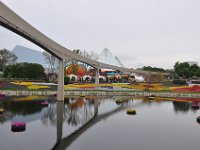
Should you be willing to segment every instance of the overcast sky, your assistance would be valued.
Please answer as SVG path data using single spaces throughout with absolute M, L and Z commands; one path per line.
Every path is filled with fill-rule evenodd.
M 78 49 L 92 51 L 99 53 L 106 47 L 116 56 L 118 56 L 124 65 L 128 67 L 136 68 L 150 65 L 154 67 L 173 68 L 174 63 L 177 61 L 199 61 L 200 41 L 200 0 L 0 0 L 4 3 L 27 21 L 46 35 L 62 45 L 69 49 Z M 16 44 L 21 45 L 41 51 L 41 49 L 20 37 L 0 26 L 0 49 L 3 48 L 13 49 Z

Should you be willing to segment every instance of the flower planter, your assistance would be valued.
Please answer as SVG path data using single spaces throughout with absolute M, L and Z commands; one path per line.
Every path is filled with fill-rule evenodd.
M 123 102 L 120 98 L 119 100 L 116 100 L 116 104 L 118 105 L 122 103 Z
M 11 123 L 11 131 L 14 132 L 22 132 L 26 130 L 26 123 L 22 122 L 15 122 Z
M 132 109 L 128 109 L 127 112 L 128 115 L 135 115 L 136 114 L 136 110 Z
M 3 114 L 4 113 L 4 109 L 0 109 L 0 114 Z
M 85 97 L 85 95 L 83 94 L 81 94 L 80 97 Z
M 196 119 L 199 124 L 200 124 L 200 116 L 198 117 L 196 118 L 198 119 Z
M 5 97 L 5 94 L 0 93 L 0 97 Z
M 192 106 L 193 109 L 199 109 L 199 107 L 198 103 L 193 103 Z
M 44 107 L 48 107 L 49 103 L 47 102 L 43 102 L 40 104 Z
M 0 100 L 4 98 L 6 95 L 1 93 L 0 94 Z
M 150 100 L 155 100 L 155 96 L 153 95 L 152 95 L 147 98 Z

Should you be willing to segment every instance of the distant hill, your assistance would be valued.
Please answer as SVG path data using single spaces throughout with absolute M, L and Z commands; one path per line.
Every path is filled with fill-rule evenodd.
M 18 57 L 17 62 L 22 62 L 37 63 L 42 65 L 45 66 L 46 62 L 45 64 L 45 59 L 42 53 L 42 52 L 28 48 L 23 46 L 17 45 L 16 45 L 13 50 L 12 50 L 17 57 Z

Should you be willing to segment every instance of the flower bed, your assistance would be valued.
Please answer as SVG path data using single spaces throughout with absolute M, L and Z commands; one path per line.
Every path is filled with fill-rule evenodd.
M 196 86 L 188 87 L 183 87 L 179 88 L 181 87 L 173 89 L 173 91 L 178 92 L 200 92 L 200 86 L 194 85 Z
M 152 84 L 142 83 L 140 84 L 128 85 L 129 88 L 139 90 L 146 90 L 155 91 L 159 91 L 168 90 L 168 87 L 166 86 L 161 85 L 163 84 Z
M 119 87 L 129 89 L 140 90 L 140 91 L 144 90 L 157 91 L 169 90 L 169 87 L 165 86 L 164 86 L 161 84 L 149 84 L 145 83 L 135 84 L 126 84 L 113 83 L 109 84 L 100 84 L 100 87 L 104 88 L 106 87 L 112 89 L 114 87 Z M 95 88 L 95 84 L 71 84 L 69 85 L 65 85 L 65 89 L 74 89 L 72 88 L 81 89 L 90 89 Z
M 176 98 L 176 100 L 178 100 L 181 101 L 179 100 L 186 101 L 199 102 L 200 102 L 200 98 Z
M 29 86 L 33 84 L 32 82 L 23 82 L 17 81 L 19 82 L 11 82 L 12 84 L 19 85 Z
M 26 101 L 39 100 L 48 98 L 45 96 L 34 95 L 29 95 L 31 96 L 27 96 L 23 97 L 25 96 L 21 97 L 14 97 L 13 100 L 16 101 Z
M 47 86 L 44 86 L 36 85 L 31 85 L 26 87 L 29 88 L 27 89 L 34 90 L 43 89 L 47 89 L 51 87 Z
M 8 84 L 8 82 L 0 82 L 0 88 L 1 88 Z
M 200 86 L 195 86 L 191 87 L 187 86 L 166 86 L 161 84 L 157 84 L 139 83 L 134 84 L 118 83 L 108 83 L 104 84 L 100 84 L 99 86 L 103 88 L 116 89 L 118 89 L 119 88 L 112 88 L 115 87 L 120 87 L 119 89 L 132 89 L 138 91 L 163 91 L 182 92 L 200 92 Z M 58 86 L 54 85 L 45 85 L 43 82 L 41 86 L 40 83 L 35 84 L 34 82 L 0 82 L 0 88 L 6 90 L 38 90 L 42 89 L 51 90 L 56 90 Z M 64 86 L 65 90 L 70 89 L 95 89 L 96 85 L 94 84 L 70 84 Z

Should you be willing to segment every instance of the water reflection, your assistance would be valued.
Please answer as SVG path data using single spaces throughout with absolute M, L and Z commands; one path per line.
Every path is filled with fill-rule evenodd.
M 59 107 L 57 110 L 58 115 L 60 115 L 60 116 L 57 121 L 57 142 L 52 149 L 53 150 L 64 150 L 68 147 L 82 134 L 90 128 L 102 120 L 103 120 L 117 113 L 126 109 L 132 105 L 128 105 L 133 103 L 131 102 L 133 101 L 127 101 L 123 103 L 115 109 L 113 110 L 100 115 L 98 114 L 99 104 L 99 100 L 94 100 L 94 113 L 93 117 L 78 129 L 74 132 L 69 135 L 61 140 L 62 133 L 62 129 L 63 119 L 61 116 L 62 116 L 62 107 L 60 106 Z M 59 102 L 57 105 L 61 105 L 60 104 Z
M 193 107 L 191 106 L 196 103 L 194 102 L 189 101 L 182 99 L 184 98 L 180 99 L 177 98 L 177 101 L 174 97 L 174 99 L 167 98 L 155 97 L 155 99 L 153 100 L 149 100 L 148 97 L 143 97 L 143 102 L 144 106 L 146 104 L 148 104 L 148 106 L 152 106 L 150 105 L 154 104 L 152 105 L 156 104 L 160 105 L 164 103 L 165 102 L 170 102 L 172 101 L 173 106 L 175 114 L 176 113 L 187 113 L 191 111 L 194 112 L 198 110 L 196 109 Z M 190 100 L 192 100 L 191 98 Z
M 16 115 L 10 112 L 5 111 L 7 112 L 4 112 L 4 113 L 0 115 L 0 123 L 2 124 L 13 118 L 13 117 Z
M 69 98 L 65 100 L 67 107 L 65 107 L 64 114 L 66 122 L 67 120 L 68 125 L 75 126 L 80 125 L 78 124 L 83 124 L 89 120 L 93 115 L 93 113 L 91 109 L 93 101 L 94 100 L 90 100 L 83 98 Z
M 6 111 L 0 115 L 0 123 L 4 123 L 11 120 L 17 116 L 28 116 L 40 113 L 41 115 L 39 119 L 40 119 L 43 125 L 48 126 L 52 126 L 56 127 L 57 123 L 57 104 L 55 100 L 51 97 L 37 97 L 31 96 L 33 97 L 27 96 L 29 97 L 7 97 L 5 101 L 3 98 L 0 102 L 0 108 L 2 108 Z M 114 101 L 117 99 L 123 100 L 125 105 L 125 102 L 129 102 L 136 98 L 129 97 L 113 97 L 115 98 L 107 97 L 100 97 L 96 98 L 94 97 L 84 98 L 77 97 L 73 98 L 66 98 L 63 105 L 64 106 L 63 111 L 63 120 L 67 125 L 76 127 L 84 124 L 94 116 L 100 113 L 100 114 L 111 110 L 116 109 L 117 106 Z M 177 113 L 181 112 L 186 113 L 190 111 L 198 111 L 191 107 L 192 102 L 187 102 L 173 101 L 172 104 L 173 104 L 174 112 Z M 146 98 L 137 98 L 141 101 L 137 105 L 144 107 L 145 105 L 150 107 L 152 104 L 156 104 L 160 105 L 162 101 L 150 101 Z M 40 103 L 48 100 L 48 107 L 44 108 Z M 98 106 L 100 109 L 94 109 L 94 106 Z
M 56 126 L 56 116 L 57 118 L 56 114 L 57 114 L 56 102 L 54 101 L 55 102 L 50 102 L 47 108 L 45 109 L 44 110 L 42 114 L 41 119 L 42 124 L 46 126 L 50 125 L 52 126 Z
M 174 110 L 176 113 L 181 112 L 187 113 L 189 110 L 193 110 L 191 108 L 191 104 L 189 102 L 185 102 L 173 101 Z
M 28 116 L 38 113 L 42 111 L 42 107 L 40 103 L 40 101 L 19 101 L 11 100 L 11 98 L 4 100 L 0 102 L 0 108 L 2 108 L 6 111 L 1 115 L 0 120 L 0 122 L 3 123 L 4 123 L 16 117 L 21 116 L 25 117 Z
M 5 135 L 4 138 L 0 139 L 0 149 L 13 149 L 16 145 L 16 149 L 20 149 L 20 144 L 15 144 L 26 140 L 28 141 L 23 144 L 33 148 L 28 150 L 34 150 L 34 144 L 31 141 L 42 139 L 37 149 L 56 149 L 62 150 L 69 148 L 69 146 L 73 146 L 72 142 L 78 141 L 78 137 L 81 135 L 85 135 L 91 128 L 98 124 L 104 125 L 114 118 L 118 118 L 114 125 L 111 122 L 112 130 L 119 131 L 122 133 L 117 136 L 124 136 L 122 131 L 126 132 L 126 134 L 130 134 L 127 130 L 131 131 L 135 129 L 134 134 L 138 134 L 140 138 L 140 132 L 142 132 L 140 126 L 147 131 L 149 135 L 154 135 L 154 131 L 159 131 L 164 134 L 164 130 L 173 130 L 174 125 L 169 123 L 180 124 L 181 126 L 189 128 L 191 123 L 195 122 L 197 126 L 196 117 L 193 112 L 199 112 L 196 110 L 192 109 L 192 102 L 180 102 L 176 101 L 172 102 L 165 99 L 164 101 L 159 100 L 151 101 L 147 99 L 131 97 L 86 97 L 82 98 L 78 97 L 72 97 L 66 98 L 64 102 L 58 102 L 52 97 L 28 97 L 8 97 L 0 101 L 0 108 L 2 108 L 6 111 L 0 116 L 0 132 Z M 10 132 L 11 122 L 20 121 L 27 123 L 27 129 L 21 134 L 20 139 L 16 137 L 16 133 Z M 138 113 L 136 116 L 127 116 L 125 109 L 134 107 Z M 117 99 L 123 100 L 123 103 L 119 105 L 115 104 Z M 48 107 L 44 107 L 40 104 L 43 102 L 48 102 Z M 188 120 L 178 120 L 180 117 L 188 117 Z M 183 111 L 184 115 L 177 115 L 175 114 Z M 11 144 L 7 144 L 4 139 L 11 141 Z M 103 131 L 112 132 L 103 127 Z M 14 143 L 12 148 L 7 148 Z M 101 121 L 106 119 L 107 121 L 102 123 Z M 143 137 L 147 139 L 148 135 L 144 134 L 147 137 Z M 163 116 L 167 116 L 167 120 Z M 123 137 L 121 142 L 124 142 Z M 148 139 L 147 142 L 152 140 Z M 100 135 L 104 133 L 98 133 Z
M 62 138 L 63 123 L 63 116 L 64 106 L 64 102 L 57 102 L 57 143 L 61 143 L 60 142 Z
M 67 124 L 68 125 L 72 126 L 76 126 L 84 124 L 86 122 L 94 115 L 93 112 L 92 107 L 93 109 L 93 100 L 82 98 L 66 98 L 63 104 L 63 119 Z M 58 103 L 55 102 L 55 101 L 49 103 L 49 107 L 44 110 L 41 119 L 43 125 L 48 126 L 46 125 L 56 126 L 57 114 L 58 116 L 57 111 Z
M 16 114 L 24 116 L 34 114 L 40 112 L 42 110 L 42 106 L 41 106 L 40 102 L 36 101 L 27 101 L 29 102 L 25 101 L 18 102 L 16 101 L 4 101 L 3 106 L 5 110 L 14 114 Z

